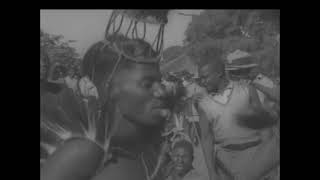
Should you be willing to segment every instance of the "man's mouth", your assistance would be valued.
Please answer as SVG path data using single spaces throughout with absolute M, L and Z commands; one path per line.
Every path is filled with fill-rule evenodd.
M 157 101 L 153 103 L 152 108 L 153 109 L 168 109 L 168 107 L 167 103 L 166 103 L 163 101 Z
M 155 113 L 159 115 L 164 118 L 169 118 L 170 114 L 171 114 L 170 109 L 168 105 L 167 101 L 157 99 L 153 101 L 151 107 L 151 112 L 152 110 L 154 114 Z
M 158 113 L 161 117 L 165 118 L 168 118 L 170 115 L 170 111 L 168 107 L 163 103 L 160 103 L 152 106 L 152 111 L 157 112 L 157 115 Z
M 176 169 L 181 170 L 183 169 L 183 164 L 177 164 L 176 167 Z

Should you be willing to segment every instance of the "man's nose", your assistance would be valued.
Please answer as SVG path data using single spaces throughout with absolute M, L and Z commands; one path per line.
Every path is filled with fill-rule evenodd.
M 178 156 L 176 160 L 177 163 L 181 163 L 182 161 L 182 157 Z
M 166 92 L 165 87 L 163 84 L 156 82 L 158 83 L 154 83 L 153 88 L 153 95 L 158 98 L 164 97 L 166 96 Z

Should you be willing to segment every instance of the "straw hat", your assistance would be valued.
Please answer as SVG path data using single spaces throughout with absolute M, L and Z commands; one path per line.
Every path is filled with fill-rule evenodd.
M 248 52 L 242 51 L 238 49 L 231 53 L 227 55 L 226 60 L 227 58 L 226 70 L 228 71 L 244 69 L 248 68 L 252 68 L 258 66 L 258 64 L 254 62 L 254 57 L 250 54 Z

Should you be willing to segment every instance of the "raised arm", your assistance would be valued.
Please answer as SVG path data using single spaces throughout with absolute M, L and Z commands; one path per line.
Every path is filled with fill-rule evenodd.
M 274 101 L 279 104 L 280 104 L 280 86 L 275 86 L 274 88 L 270 88 L 257 83 L 252 83 L 252 87 L 253 86 L 257 89 L 262 92 L 269 98 L 273 101 Z
M 269 99 L 277 103 L 278 104 L 280 104 L 280 84 L 278 85 L 272 80 L 268 77 L 262 74 L 260 74 L 252 81 L 251 85 L 257 89 L 258 90 L 265 94 Z

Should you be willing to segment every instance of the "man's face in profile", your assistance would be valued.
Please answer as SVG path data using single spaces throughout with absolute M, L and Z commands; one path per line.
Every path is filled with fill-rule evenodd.
M 123 72 L 118 74 L 115 83 L 119 92 L 118 94 L 117 101 L 118 106 L 121 113 L 124 117 L 133 122 L 136 123 L 149 126 L 153 126 L 162 125 L 162 124 L 169 113 L 166 102 L 163 100 L 166 93 L 164 88 L 161 83 L 161 76 L 158 64 L 133 64 L 130 68 L 123 70 Z
M 191 151 L 188 148 L 184 147 L 177 147 L 173 150 L 172 157 L 174 164 L 174 168 L 175 172 L 179 174 L 183 174 L 187 173 L 191 168 L 192 170 L 193 155 Z

